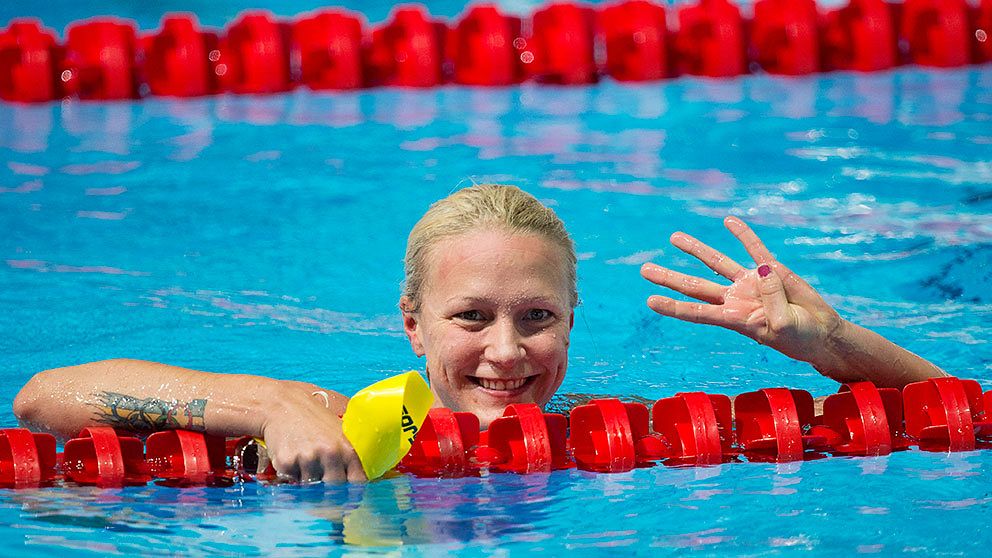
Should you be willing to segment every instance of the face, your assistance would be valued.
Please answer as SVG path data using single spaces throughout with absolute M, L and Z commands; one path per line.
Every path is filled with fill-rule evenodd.
M 570 304 L 570 290 L 565 257 L 561 248 L 537 235 L 509 233 L 501 230 L 479 230 L 443 240 L 430 253 L 420 305 L 416 312 L 404 311 L 404 327 L 417 356 L 426 356 L 427 374 L 438 406 L 476 413 L 485 429 L 511 403 L 547 403 L 563 380 L 567 365 L 567 351 L 574 314 Z M 403 309 L 409 309 L 409 301 L 402 300 Z

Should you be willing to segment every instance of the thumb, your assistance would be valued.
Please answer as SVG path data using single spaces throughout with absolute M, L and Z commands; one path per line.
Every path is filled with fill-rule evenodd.
M 758 268 L 760 296 L 768 322 L 769 327 L 773 332 L 782 330 L 790 323 L 789 304 L 784 285 L 781 279 L 770 264 L 761 264 Z

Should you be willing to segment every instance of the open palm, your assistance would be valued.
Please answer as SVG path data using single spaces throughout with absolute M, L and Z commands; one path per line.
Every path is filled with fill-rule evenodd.
M 811 361 L 826 349 L 823 345 L 842 319 L 811 286 L 775 259 L 754 232 L 740 219 L 728 216 L 723 223 L 743 245 L 758 266 L 756 270 L 747 268 L 688 234 L 676 231 L 670 239 L 674 246 L 698 259 L 719 275 L 731 281 L 731 285 L 724 285 L 698 277 L 685 274 L 654 264 L 645 264 L 640 272 L 646 279 L 699 301 L 692 303 L 654 294 L 648 300 L 648 305 L 657 313 L 686 321 L 721 326 L 738 332 L 798 360 Z

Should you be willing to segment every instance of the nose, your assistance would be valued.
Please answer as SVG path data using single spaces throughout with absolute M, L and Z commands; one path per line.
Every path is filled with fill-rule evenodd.
M 526 355 L 522 337 L 511 319 L 500 319 L 490 326 L 484 354 L 486 360 L 499 369 L 510 370 Z

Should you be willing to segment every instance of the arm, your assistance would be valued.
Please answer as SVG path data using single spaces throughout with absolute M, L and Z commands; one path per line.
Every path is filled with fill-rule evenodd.
M 747 269 L 718 251 L 679 231 L 671 236 L 673 246 L 697 258 L 718 274 L 733 282 L 727 286 L 651 264 L 642 267 L 642 276 L 656 284 L 667 287 L 702 302 L 685 302 L 658 295 L 648 298 L 648 305 L 657 313 L 686 321 L 716 325 L 737 331 L 790 357 L 810 363 L 822 374 L 841 382 L 868 380 L 881 387 L 902 387 L 909 383 L 947 375 L 937 366 L 877 334 L 843 319 L 810 285 L 774 258 L 757 236 L 743 221 L 729 216 L 724 223 L 758 265 L 758 269 Z
M 348 398 L 333 392 L 327 392 L 327 402 L 315 392 L 325 392 L 312 384 L 237 374 L 214 374 L 149 362 L 122 359 L 97 362 L 45 371 L 34 376 L 15 398 L 13 411 L 25 425 L 54 433 L 63 438 L 74 436 L 85 426 L 106 425 L 142 434 L 168 429 L 190 429 L 223 436 L 251 435 L 265 439 L 274 466 L 280 474 L 299 480 L 359 480 L 365 477 L 360 462 L 342 433 L 339 415 L 344 412 Z

